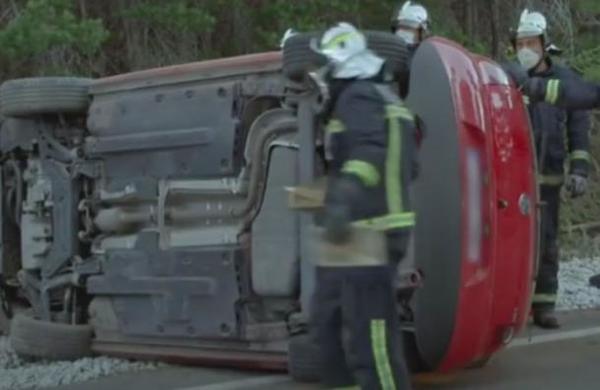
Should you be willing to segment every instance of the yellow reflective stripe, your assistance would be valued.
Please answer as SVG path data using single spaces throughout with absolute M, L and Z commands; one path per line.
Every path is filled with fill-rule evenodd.
M 556 175 L 538 175 L 537 180 L 538 178 L 538 184 L 541 185 L 562 185 L 564 181 L 564 175 L 558 174 Z
M 388 118 L 392 117 L 405 119 L 408 120 L 414 120 L 414 115 L 411 113 L 409 109 L 403 106 L 396 104 L 391 104 L 387 106 L 387 116 Z
M 546 87 L 546 95 L 545 99 L 547 103 L 554 104 L 557 102 L 559 93 L 559 88 L 560 80 L 552 79 L 554 80 L 549 80 Z
M 381 388 L 383 390 L 395 390 L 396 387 L 392 373 L 387 347 L 386 332 L 386 324 L 384 320 L 371 320 L 371 344 Z
M 559 95 L 560 80 L 555 80 L 552 104 L 556 103 L 558 101 Z
M 589 152 L 582 150 L 576 150 L 571 153 L 570 158 L 572 160 L 584 160 L 590 162 L 591 160 L 591 156 Z
M 556 294 L 534 294 L 533 298 L 533 302 L 536 303 L 555 303 L 557 296 Z
M 523 100 L 526 105 L 529 105 L 530 103 L 530 98 L 528 96 L 524 95 L 523 96 Z
M 553 96 L 553 100 L 552 102 L 553 104 L 557 102 L 559 97 L 560 80 L 555 80 Z
M 344 173 L 351 174 L 355 175 L 360 178 L 364 185 L 368 187 L 373 187 L 377 186 L 380 182 L 380 175 L 376 167 L 371 163 L 359 160 L 348 160 L 343 166 L 341 170 Z
M 403 211 L 403 206 L 401 182 L 401 152 L 402 144 L 400 124 L 398 120 L 400 117 L 400 107 L 396 105 L 386 105 L 386 114 L 388 121 L 388 147 L 386 159 L 386 192 L 388 212 L 394 214 L 399 213 Z
M 556 101 L 557 97 L 558 84 L 558 80 L 549 80 L 546 87 L 546 92 L 545 101 L 553 105 Z
M 411 212 L 409 213 L 404 213 L 390 214 L 385 216 L 368 219 L 360 220 L 353 223 L 354 226 L 358 227 L 371 229 L 381 231 L 397 228 L 410 227 L 415 225 L 415 219 L 416 221 L 415 213 Z
M 331 133 L 332 134 L 344 132 L 346 128 L 345 127 L 343 123 L 339 120 L 335 119 L 331 119 L 328 123 L 325 129 L 327 133 Z
M 357 33 L 355 32 L 347 32 L 336 36 L 331 39 L 326 43 L 322 45 L 321 49 L 324 50 L 328 50 L 333 48 L 340 43 L 353 36 L 357 35 Z
M 546 88 L 545 102 L 550 102 L 551 99 L 553 80 L 549 80 L 547 83 Z

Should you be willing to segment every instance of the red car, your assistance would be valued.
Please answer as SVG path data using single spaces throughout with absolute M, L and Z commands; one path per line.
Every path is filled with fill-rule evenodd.
M 433 38 L 421 46 L 414 59 L 408 103 L 425 124 L 426 133 L 421 152 L 422 177 L 415 191 L 418 213 L 416 233 L 416 262 L 424 275 L 424 281 L 415 298 L 415 335 L 420 357 L 432 368 L 439 370 L 452 370 L 485 360 L 509 342 L 522 328 L 528 318 L 537 254 L 537 214 L 536 163 L 528 116 L 521 94 L 514 88 L 501 68 L 491 60 L 470 53 L 458 45 L 445 39 Z
M 2 162 L 2 252 L 0 258 L 0 306 L 12 319 L 10 338 L 17 353 L 47 358 L 74 358 L 94 353 L 202 364 L 223 364 L 263 369 L 289 369 L 296 379 L 315 379 L 314 350 L 306 335 L 313 278 L 309 232 L 313 217 L 289 209 L 287 188 L 309 183 L 322 174 L 321 131 L 315 119 L 323 99 L 320 87 L 306 82 L 306 72 L 323 64 L 309 48 L 310 34 L 301 34 L 288 39 L 283 51 L 174 66 L 93 80 L 63 78 L 12 80 L 0 87 L 0 111 L 5 118 L 0 135 Z M 423 43 L 413 59 L 408 104 L 419 118 L 423 138 L 420 151 L 421 175 L 413 190 L 418 217 L 413 250 L 399 270 L 398 287 L 408 358 L 416 369 L 446 371 L 484 362 L 517 334 L 527 319 L 536 260 L 537 206 L 534 153 L 526 110 L 521 96 L 497 64 L 444 39 L 432 38 Z M 390 74 L 397 75 L 408 66 L 406 50 L 400 39 L 388 33 L 368 32 L 369 45 L 387 60 Z

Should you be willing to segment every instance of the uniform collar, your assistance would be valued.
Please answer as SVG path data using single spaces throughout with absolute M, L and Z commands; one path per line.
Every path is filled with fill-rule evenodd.
M 548 66 L 548 68 L 542 72 L 538 72 L 534 71 L 530 72 L 532 76 L 543 77 L 550 77 L 554 75 L 555 71 L 555 66 L 551 58 L 552 57 L 547 56 L 542 60 L 545 61 Z

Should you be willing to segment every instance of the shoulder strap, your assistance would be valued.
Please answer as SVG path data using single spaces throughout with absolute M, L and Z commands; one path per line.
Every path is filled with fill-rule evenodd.
M 398 96 L 392 90 L 389 85 L 383 84 L 375 84 L 375 87 L 378 92 L 384 100 L 386 104 L 393 104 L 402 105 L 402 102 Z

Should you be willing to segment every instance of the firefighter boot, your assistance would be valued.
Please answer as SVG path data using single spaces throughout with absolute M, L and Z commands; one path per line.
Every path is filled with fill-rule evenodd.
M 560 328 L 559 322 L 554 312 L 554 310 L 550 309 L 543 310 L 534 310 L 533 317 L 535 325 L 541 328 L 546 329 L 555 329 Z

